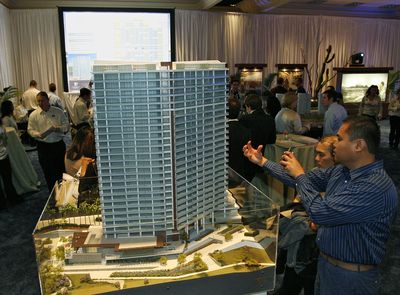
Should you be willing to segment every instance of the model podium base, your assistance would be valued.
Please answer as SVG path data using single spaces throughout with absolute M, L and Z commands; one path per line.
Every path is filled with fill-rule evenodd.
M 199 223 L 188 225 L 187 230 L 178 232 L 179 240 L 167 242 L 162 236 L 146 236 L 114 239 L 103 236 L 101 207 L 96 188 L 92 189 L 92 196 L 83 201 L 69 202 L 60 202 L 60 193 L 62 198 L 69 198 L 59 189 L 54 189 L 33 234 L 35 244 L 42 294 L 95 294 L 111 292 L 117 294 L 250 294 L 274 289 L 279 208 L 265 195 L 230 169 L 229 188 L 225 195 L 225 204 L 223 208 L 205 219 L 203 225 Z

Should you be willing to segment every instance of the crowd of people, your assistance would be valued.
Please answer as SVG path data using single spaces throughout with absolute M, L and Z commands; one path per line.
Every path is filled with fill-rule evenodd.
M 377 294 L 378 271 L 377 267 L 382 261 L 390 231 L 390 225 L 394 218 L 397 207 L 397 194 L 395 186 L 383 168 L 383 164 L 376 156 L 380 140 L 380 130 L 377 122 L 382 116 L 382 105 L 377 86 L 371 85 L 361 103 L 358 116 L 348 116 L 341 102 L 341 95 L 331 88 L 324 91 L 321 102 L 326 108 L 323 125 L 323 135 L 316 147 L 316 168 L 306 172 L 292 151 L 285 152 L 278 164 L 263 156 L 266 144 L 274 144 L 278 133 L 308 134 L 309 127 L 303 125 L 300 115 L 296 111 L 298 93 L 305 93 L 302 79 L 296 79 L 297 91 L 287 89 L 283 80 L 278 78 L 277 85 L 263 96 L 250 92 L 243 95 L 240 91 L 239 81 L 232 80 L 228 102 L 229 166 L 249 182 L 258 174 L 266 171 L 287 185 L 295 187 L 298 193 L 295 201 L 287 206 L 296 208 L 291 217 L 281 221 L 279 247 L 289 252 L 291 248 L 290 231 L 294 220 L 300 224 L 305 224 L 303 236 L 311 236 L 308 246 L 318 250 L 307 254 L 296 251 L 286 258 L 283 284 L 276 294 L 299 294 L 302 288 L 305 294 Z M 48 92 L 38 90 L 36 81 L 32 80 L 22 96 L 21 104 L 27 111 L 27 133 L 35 141 L 40 165 L 43 171 L 49 192 L 65 172 L 75 177 L 83 163 L 96 158 L 95 139 L 89 110 L 93 92 L 88 88 L 82 88 L 78 99 L 74 102 L 72 114 L 67 115 L 63 102 L 56 94 L 56 84 L 50 83 Z M 0 210 L 23 200 L 14 189 L 11 176 L 12 170 L 7 152 L 7 137 L 4 127 L 20 128 L 13 115 L 15 106 L 11 100 L 5 100 L 1 105 L 0 138 L 0 171 L 3 187 L 0 191 Z M 389 142 L 391 148 L 398 149 L 400 134 L 400 89 L 395 100 L 389 103 L 390 129 Z M 67 148 L 63 138 L 71 131 L 73 143 Z M 240 179 L 234 179 L 229 185 L 234 186 L 240 183 Z M 283 94 L 282 103 L 276 98 L 276 94 Z
M 73 104 L 72 114 L 67 113 L 63 102 L 56 93 L 56 87 L 55 83 L 50 83 L 48 92 L 38 90 L 36 81 L 32 80 L 28 88 L 22 95 L 21 100 L 4 100 L 1 104 L 0 139 L 0 170 L 4 189 L 0 189 L 0 209 L 4 209 L 22 200 L 21 196 L 17 194 L 11 177 L 12 169 L 7 153 L 7 139 L 5 127 L 10 127 L 23 136 L 29 137 L 25 143 L 34 146 L 37 150 L 39 162 L 44 175 L 49 192 L 53 189 L 55 183 L 63 178 L 63 172 L 75 177 L 82 164 L 82 159 L 88 158 L 95 159 L 95 148 L 93 124 L 90 109 L 92 90 L 88 88 L 81 88 L 79 96 Z M 15 121 L 14 112 L 15 107 L 26 110 L 26 117 L 19 122 Z M 70 130 L 73 140 L 67 150 L 64 139 Z
M 303 294 L 378 294 L 378 265 L 382 262 L 385 252 L 385 245 L 390 235 L 390 226 L 394 219 L 397 208 L 397 191 L 392 181 L 383 168 L 383 163 L 376 158 L 380 139 L 380 129 L 377 121 L 382 118 L 382 104 L 378 88 L 373 85 L 369 87 L 359 107 L 358 116 L 349 116 L 343 105 L 341 94 L 329 87 L 323 92 L 321 102 L 325 108 L 323 123 L 322 137 L 316 146 L 315 155 L 316 168 L 306 172 L 293 152 L 288 151 L 283 154 L 281 160 L 276 163 L 266 158 L 264 153 L 265 145 L 275 142 L 276 133 L 308 134 L 308 126 L 303 126 L 300 115 L 296 112 L 297 100 L 297 92 L 285 88 L 282 79 L 278 79 L 276 87 L 265 91 L 265 96 L 256 98 L 253 93 L 241 95 L 237 94 L 238 85 L 232 88 L 228 102 L 229 114 L 229 166 L 249 181 L 258 173 L 267 172 L 287 185 L 295 188 L 298 194 L 292 203 L 283 206 L 281 210 L 292 209 L 290 218 L 281 215 L 278 247 L 279 251 L 277 270 L 284 273 L 282 285 L 273 294 L 299 294 L 303 289 Z M 397 149 L 399 144 L 400 90 L 398 90 L 396 99 L 389 103 L 390 132 L 389 143 L 391 148 Z M 263 126 L 259 120 L 251 125 L 245 123 L 255 110 L 247 104 L 256 99 L 259 101 L 257 108 L 257 115 L 265 117 Z M 271 112 L 268 103 L 276 98 L 276 94 L 283 94 L 279 111 Z M 241 159 L 238 155 L 237 150 L 241 145 L 243 154 Z M 297 85 L 301 86 L 299 94 L 303 89 L 301 80 Z M 270 130 L 275 136 L 262 130 Z M 261 110 L 262 101 L 266 102 Z M 238 181 L 229 184 L 237 185 Z M 264 132 L 264 138 L 259 135 Z

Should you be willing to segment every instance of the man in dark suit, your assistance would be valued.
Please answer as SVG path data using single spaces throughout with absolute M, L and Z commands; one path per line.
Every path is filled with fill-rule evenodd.
M 228 117 L 229 145 L 229 167 L 231 168 L 241 176 L 247 178 L 248 171 L 251 164 L 247 158 L 243 154 L 242 149 L 243 145 L 247 143 L 251 138 L 251 134 L 250 130 L 239 123 L 238 117 L 241 109 L 241 105 L 239 100 L 231 97 L 228 101 L 228 106 L 229 110 Z M 229 187 L 234 186 L 241 183 L 243 180 L 234 173 L 229 172 Z
M 250 94 L 245 97 L 245 103 L 246 115 L 242 116 L 239 122 L 245 127 L 250 128 L 252 145 L 255 149 L 260 145 L 264 146 L 262 152 L 264 155 L 265 144 L 274 144 L 276 140 L 276 133 L 275 122 L 273 118 L 265 113 L 262 109 L 262 103 L 261 99 L 258 95 L 254 94 Z M 257 172 L 261 171 L 258 166 L 253 165 L 253 171 L 249 174 L 250 180 L 252 179 Z
M 284 82 L 284 79 L 282 77 L 278 77 L 280 78 L 277 78 L 277 85 L 273 88 L 271 89 L 271 93 L 275 96 L 277 94 L 285 94 L 288 90 L 283 86 Z

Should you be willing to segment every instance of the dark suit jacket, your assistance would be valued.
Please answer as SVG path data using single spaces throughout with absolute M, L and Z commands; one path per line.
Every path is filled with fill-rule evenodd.
M 285 94 L 287 91 L 288 90 L 284 87 L 280 85 L 277 85 L 277 86 L 273 88 L 270 90 L 273 95 L 276 95 L 277 93 L 281 94 Z
M 261 108 L 260 110 L 256 110 L 250 114 L 245 115 L 241 117 L 240 122 L 242 125 L 250 129 L 251 133 L 251 139 L 253 148 L 257 148 L 259 145 L 263 145 L 262 153 L 264 154 L 265 146 L 267 144 L 274 144 L 276 140 L 276 135 L 275 120 L 271 116 L 266 114 Z M 252 167 L 251 171 L 246 175 L 248 175 L 247 180 L 251 181 L 255 174 L 263 171 L 260 167 L 251 163 Z
M 229 166 L 236 172 L 241 176 L 246 177 L 246 172 L 247 174 L 249 164 L 249 160 L 245 157 L 242 150 L 244 145 L 251 139 L 251 133 L 249 129 L 245 127 L 237 121 L 228 121 L 229 141 Z
M 276 133 L 275 122 L 273 118 L 265 113 L 262 109 L 256 110 L 250 114 L 245 115 L 240 119 L 240 123 L 244 126 L 250 129 L 251 133 L 252 146 L 256 149 L 259 145 L 263 145 L 265 149 L 265 144 L 274 144 L 276 140 Z

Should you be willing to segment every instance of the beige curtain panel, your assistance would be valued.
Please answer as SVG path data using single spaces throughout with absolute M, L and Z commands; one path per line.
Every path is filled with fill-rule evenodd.
M 395 20 L 318 16 L 266 15 L 210 12 L 202 11 L 176 10 L 175 17 L 176 47 L 177 61 L 215 59 L 227 62 L 232 74 L 236 63 L 268 63 L 267 72 L 276 72 L 275 63 L 304 63 L 301 48 L 305 53 L 305 62 L 315 68 L 318 43 L 321 42 L 320 49 L 321 59 L 327 46 L 331 44 L 336 57 L 329 67 L 343 67 L 351 54 L 361 51 L 365 53 L 365 66 L 393 66 L 395 70 L 400 70 L 400 20 Z M 62 86 L 61 53 L 58 14 L 57 9 L 9 10 L 0 4 L 0 37 L 7 42 L 0 42 L 0 88 L 13 83 L 21 89 L 25 89 L 31 79 L 37 79 L 40 89 L 47 90 L 48 82 L 55 82 L 61 92 Z

